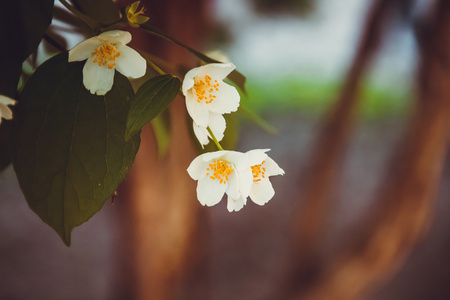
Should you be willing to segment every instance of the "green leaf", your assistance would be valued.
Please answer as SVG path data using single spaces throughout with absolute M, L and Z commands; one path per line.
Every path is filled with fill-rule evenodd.
M 17 85 L 21 71 L 23 61 L 36 49 L 52 19 L 52 13 L 54 0 L 16 0 L 12 1 L 2 1 L 0 12 L 0 39 L 2 42 L 2 47 L 0 47 L 0 93 L 15 97 Z
M 185 49 L 193 54 L 203 61 L 207 63 L 221 63 L 220 61 L 213 59 L 202 53 L 190 47 L 171 37 L 158 28 L 148 23 L 143 23 L 145 24 L 141 24 L 141 28 L 142 28 L 151 33 L 157 35 L 170 41 Z M 246 77 L 235 69 L 227 78 L 233 82 L 245 93 L 246 93 L 245 85 Z
M 141 131 L 142 127 L 148 123 L 168 107 L 180 90 L 181 83 L 179 79 L 172 75 L 168 74 L 154 77 L 143 84 L 138 90 L 130 105 L 130 109 L 128 114 L 126 140 L 127 140 Z
M 82 84 L 82 70 L 84 62 L 68 63 L 68 56 L 66 52 L 54 57 L 40 66 L 26 84 L 18 108 L 12 134 L 13 164 L 21 187 L 29 206 L 40 218 L 57 232 L 66 244 L 70 246 L 70 237 L 72 229 L 86 221 L 99 211 L 107 199 L 112 195 L 132 164 L 140 142 L 138 134 L 127 142 L 124 138 L 130 99 L 134 96 L 131 85 L 125 77 L 116 72 L 114 87 L 104 96 L 96 96 L 89 93 Z

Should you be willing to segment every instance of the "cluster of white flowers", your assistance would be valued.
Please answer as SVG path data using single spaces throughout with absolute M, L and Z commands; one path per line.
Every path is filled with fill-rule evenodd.
M 245 153 L 234 151 L 228 151 L 222 150 L 203 154 L 194 159 L 187 170 L 189 174 L 194 180 L 198 180 L 197 193 L 198 200 L 202 205 L 211 206 L 218 204 L 226 192 L 228 198 L 227 207 L 230 212 L 239 210 L 246 204 L 248 196 L 255 204 L 264 205 L 274 196 L 274 190 L 268 176 L 283 175 L 284 171 L 265 153 L 269 149 L 256 149 Z M 223 114 L 234 112 L 239 108 L 240 96 L 236 88 L 222 81 L 236 68 L 232 63 L 213 63 L 190 70 L 186 75 L 183 82 L 182 91 L 186 98 L 187 111 L 193 120 L 194 133 L 202 146 L 208 144 L 210 138 L 220 141 L 224 135 L 226 124 Z M 208 127 L 212 131 L 213 137 L 208 131 Z
M 228 151 L 222 150 L 203 154 L 194 159 L 187 170 L 189 174 L 194 180 L 198 180 L 197 191 L 198 199 L 202 205 L 211 206 L 219 203 L 225 193 L 229 196 L 227 207 L 229 211 L 238 211 L 246 204 L 248 196 L 255 204 L 264 205 L 273 197 L 275 192 L 269 179 L 270 176 L 283 175 L 284 171 L 265 153 L 269 149 L 256 149 L 245 153 L 234 151 Z M 193 130 L 202 147 L 208 144 L 211 138 L 218 143 L 224 136 L 226 124 L 223 114 L 234 112 L 238 109 L 240 102 L 240 95 L 236 88 L 223 81 L 236 67 L 231 63 L 212 63 L 190 70 L 185 76 L 182 86 L 182 91 L 186 98 L 186 104 L 187 110 L 193 121 Z M 104 95 L 113 87 L 115 69 L 127 77 L 137 78 L 143 76 L 146 71 L 146 61 L 134 50 L 124 45 L 131 41 L 131 35 L 127 32 L 116 30 L 106 32 L 82 42 L 69 51 L 69 62 L 87 60 L 83 69 L 83 85 L 93 94 Z M 138 3 L 132 10 L 131 14 L 136 11 Z
M 275 193 L 268 176 L 279 175 L 283 175 L 284 171 L 265 153 L 269 149 L 256 149 L 245 153 L 234 151 L 219 151 L 202 154 L 193 160 L 187 170 L 189 174 L 194 180 L 198 180 L 197 191 L 197 195 L 198 199 L 202 205 L 211 206 L 219 203 L 225 193 L 228 197 L 227 208 L 229 212 L 238 211 L 246 204 L 248 196 L 255 204 L 264 205 L 273 197 Z

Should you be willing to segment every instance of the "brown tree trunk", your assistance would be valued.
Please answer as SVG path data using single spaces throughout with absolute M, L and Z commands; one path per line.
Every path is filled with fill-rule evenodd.
M 450 1 L 440 0 L 437 4 L 419 37 L 419 43 L 422 47 L 422 58 L 418 84 L 419 90 L 416 109 L 403 145 L 398 149 L 389 173 L 379 189 L 373 215 L 368 219 L 357 238 L 334 257 L 331 263 L 319 269 L 314 279 L 306 289 L 298 290 L 294 299 L 329 299 L 344 300 L 361 299 L 365 293 L 383 280 L 398 267 L 406 256 L 428 228 L 437 189 L 441 176 L 446 154 L 450 121 L 450 72 L 448 67 L 450 63 Z
M 118 202 L 125 202 L 127 210 L 124 231 L 128 236 L 125 240 L 126 265 L 124 269 L 122 299 L 156 299 L 160 300 L 177 298 L 188 299 L 188 295 L 183 295 L 183 285 L 188 284 L 191 276 L 206 267 L 202 253 L 206 226 L 200 226 L 206 218 L 196 198 L 195 183 L 185 171 L 196 154 L 188 128 L 192 123 L 187 113 L 183 97 L 177 96 L 170 108 L 170 138 L 168 151 L 163 158 L 158 158 L 158 146 L 151 126 L 145 127 L 141 134 L 142 142 L 133 167 L 120 190 Z M 167 1 L 141 1 L 151 22 L 170 35 L 191 46 L 198 48 L 205 36 L 205 0 L 185 1 L 165 0 Z M 140 48 L 163 58 L 173 66 L 182 65 L 190 68 L 195 66 L 196 59 L 188 52 L 163 39 L 153 37 L 139 30 L 133 34 L 134 41 Z

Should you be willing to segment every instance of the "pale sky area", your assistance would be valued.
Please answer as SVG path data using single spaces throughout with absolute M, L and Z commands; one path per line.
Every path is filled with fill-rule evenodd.
M 287 16 L 276 18 L 270 18 L 253 13 L 250 1 L 232 0 L 217 0 L 214 9 L 218 20 L 229 27 L 233 38 L 233 43 L 224 50 L 243 73 L 250 77 L 260 80 L 269 79 L 273 76 L 295 76 L 301 78 L 319 79 L 325 81 L 334 81 L 339 80 L 346 70 L 353 56 L 364 20 L 367 14 L 371 1 L 359 0 L 318 0 L 315 11 L 306 18 Z M 399 30 L 391 34 L 381 54 L 368 77 L 376 84 L 392 88 L 408 83 L 415 68 L 415 59 L 414 40 L 411 32 L 407 30 Z

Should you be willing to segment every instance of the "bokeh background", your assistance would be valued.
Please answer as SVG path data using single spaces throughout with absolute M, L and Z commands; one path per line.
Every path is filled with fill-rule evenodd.
M 424 177 L 431 178 L 423 205 L 408 206 L 408 197 L 399 192 L 394 196 L 388 193 L 396 184 L 410 187 L 412 204 L 421 190 L 390 177 L 403 167 L 397 164 L 404 156 L 400 150 L 411 133 L 421 92 L 419 77 L 421 64 L 417 34 L 439 1 L 394 1 L 332 0 L 213 0 L 209 1 L 170 1 L 165 4 L 146 1 L 147 13 L 155 23 L 180 39 L 214 55 L 225 55 L 247 78 L 247 96 L 243 95 L 242 103 L 278 130 L 276 134 L 269 133 L 244 112 L 238 112 L 232 121 L 240 126 L 235 149 L 242 151 L 258 148 L 269 148 L 271 156 L 287 173 L 272 179 L 277 195 L 263 208 L 250 202 L 238 213 L 227 213 L 225 200 L 212 208 L 202 207 L 193 196 L 195 185 L 186 174 L 177 176 L 192 190 L 175 195 L 187 207 L 196 207 L 187 217 L 172 207 L 169 211 L 138 214 L 130 205 L 136 195 L 129 190 L 136 187 L 128 182 L 120 189 L 118 198 L 105 204 L 104 208 L 87 223 L 74 230 L 71 247 L 67 248 L 55 233 L 29 209 L 22 195 L 11 165 L 0 176 L 0 299 L 312 299 L 319 294 L 324 299 L 399 300 L 450 299 L 450 202 L 450 165 L 445 162 L 445 143 L 441 160 L 433 161 L 439 171 L 436 177 L 423 166 Z M 379 41 L 370 44 L 369 56 L 355 82 L 348 84 L 363 42 L 370 35 L 366 29 L 377 9 L 388 12 L 377 20 L 381 28 Z M 373 255 L 364 255 L 364 237 L 376 236 L 376 229 L 393 220 L 394 235 L 378 243 Z M 194 238 L 166 244 L 165 240 L 173 240 L 172 228 L 195 226 Z M 338 270 L 357 263 L 373 277 L 357 277 Z M 346 97 L 359 99 L 357 104 L 348 106 L 349 116 L 337 113 L 337 103 Z M 173 21 L 179 12 L 170 13 L 170 5 L 190 6 L 182 21 Z M 325 168 L 319 154 L 328 149 L 327 157 L 334 157 L 326 173 L 317 173 L 319 168 Z M 414 222 L 395 213 L 397 211 L 425 214 Z M 153 179 L 135 171 L 129 181 L 149 182 Z M 182 253 L 179 265 L 160 253 Z M 189 36 L 196 21 L 203 29 L 200 37 Z M 166 202 L 164 191 L 147 200 Z M 179 58 L 175 52 L 166 55 L 178 64 L 188 53 Z M 157 213 L 159 217 L 148 223 L 135 220 L 151 218 Z M 168 182 L 166 189 L 176 189 L 178 182 Z M 136 45 L 146 44 L 142 38 L 136 37 Z M 75 38 L 68 41 L 69 48 L 78 42 Z M 399 207 L 390 206 L 388 201 L 399 202 Z M 328 191 L 324 196 L 311 188 Z M 359 255 L 362 260 L 344 260 Z M 180 162 L 180 170 L 187 167 L 186 162 Z M 388 253 L 381 260 L 376 253 Z M 345 94 L 346 88 L 358 92 Z M 146 267 L 152 275 L 139 270 Z M 341 142 L 331 142 L 336 135 Z M 159 168 L 152 171 L 157 178 Z M 336 286 L 329 285 L 334 279 Z

